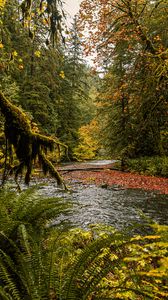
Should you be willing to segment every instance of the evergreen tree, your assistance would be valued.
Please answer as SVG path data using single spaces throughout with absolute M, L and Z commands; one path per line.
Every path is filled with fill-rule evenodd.
M 73 160 L 73 152 L 74 148 L 78 145 L 79 141 L 79 136 L 78 129 L 90 119 L 92 118 L 93 108 L 92 102 L 89 94 L 90 92 L 92 82 L 90 81 L 91 76 L 90 71 L 83 59 L 82 46 L 77 27 L 77 21 L 75 16 L 73 25 L 71 30 L 68 36 L 68 40 L 66 44 L 65 58 L 62 62 L 62 65 L 60 71 L 60 76 L 62 79 L 60 86 L 60 102 L 58 106 L 59 126 L 56 132 L 57 136 L 65 143 L 68 145 L 69 158 Z
M 30 102 L 25 103 L 24 107 L 29 105 L 33 99 L 34 100 L 40 99 L 41 95 L 44 102 L 40 101 L 41 108 L 46 101 L 46 97 L 49 93 L 48 87 L 38 80 L 34 80 L 39 71 L 38 63 L 38 59 L 41 55 L 40 47 L 43 45 L 43 40 L 38 38 L 42 36 L 41 31 L 36 30 L 35 24 L 36 26 L 38 23 L 38 19 L 36 12 L 38 13 L 36 3 L 32 2 L 30 3 L 26 1 L 24 3 L 24 10 L 22 4 L 12 0 L 11 2 L 7 2 L 3 9 L 1 24 L 5 25 L 5 29 L 1 31 L 2 47 L 2 66 L 3 70 L 2 77 L 2 81 L 7 82 L 6 78 L 11 78 L 11 86 L 16 83 L 16 86 L 19 86 L 18 93 L 19 103 L 23 103 L 24 88 L 29 88 L 27 95 L 31 95 L 31 98 L 27 97 Z M 62 145 L 58 140 L 39 134 L 37 130 L 33 125 L 27 115 L 20 109 L 6 98 L 8 92 L 7 87 L 4 82 L 1 88 L 5 89 L 5 96 L 1 91 L 0 96 L 0 106 L 1 112 L 4 118 L 4 139 L 5 143 L 4 148 L 3 176 L 2 183 L 6 182 L 9 173 L 14 173 L 16 181 L 18 176 L 25 168 L 25 183 L 29 183 L 34 161 L 37 158 L 45 174 L 49 172 L 53 176 L 54 176 L 59 184 L 64 183 L 60 175 L 46 156 L 47 150 L 54 151 L 54 146 Z M 13 155 L 15 155 L 17 159 L 13 164 Z M 32 35 L 31 28 L 35 28 L 35 29 Z M 22 17 L 22 24 L 20 23 L 20 17 Z M 31 110 L 36 111 L 36 106 Z M 22 10 L 22 15 L 20 12 L 20 7 Z M 14 97 L 14 92 L 10 94 Z M 44 108 L 48 109 L 47 104 Z M 43 96 L 41 92 L 45 93 Z M 38 16 L 41 18 L 40 13 Z
M 167 153 L 166 146 L 166 122 L 167 100 L 167 45 L 166 38 L 167 34 L 166 27 L 167 18 L 166 1 L 149 1 L 127 0 L 123 1 L 119 0 L 113 1 L 91 1 L 87 0 L 82 2 L 81 19 L 81 30 L 90 28 L 86 44 L 87 51 L 97 51 L 97 62 L 106 69 L 108 80 L 108 86 L 104 85 L 100 98 L 104 99 L 105 107 L 110 106 L 106 111 L 106 117 L 103 109 L 102 119 L 106 118 L 104 124 L 106 127 L 108 145 L 111 145 L 111 152 L 119 150 L 123 157 L 127 157 L 151 155 L 162 155 Z

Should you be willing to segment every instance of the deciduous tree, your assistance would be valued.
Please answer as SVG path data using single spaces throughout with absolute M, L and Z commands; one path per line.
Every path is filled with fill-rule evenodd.
M 157 154 L 162 155 L 166 152 L 162 137 L 163 133 L 166 129 L 167 93 L 167 77 L 168 72 L 167 59 L 168 59 L 166 21 L 168 8 L 167 1 L 123 0 L 107 1 L 99 0 L 91 1 L 87 0 L 82 2 L 79 27 L 87 32 L 86 51 L 92 52 L 96 51 L 97 55 L 96 60 L 100 68 L 109 74 L 112 80 L 110 85 L 114 88 L 109 87 L 107 94 L 111 93 L 111 101 L 108 100 L 109 105 L 109 109 L 107 113 L 109 119 L 107 130 L 113 141 L 117 141 L 115 134 L 119 123 L 121 127 L 117 129 L 118 142 L 122 150 L 123 155 L 153 155 Z M 127 126 L 128 131 L 126 144 L 121 142 L 125 136 L 125 129 Z M 113 118 L 115 115 L 116 120 L 115 127 Z M 126 121 L 126 114 L 128 117 L 128 110 L 129 108 L 129 117 Z M 104 92 L 106 95 L 106 86 L 104 86 Z M 113 120 L 110 127 L 110 119 Z M 109 79 L 107 84 L 110 86 Z

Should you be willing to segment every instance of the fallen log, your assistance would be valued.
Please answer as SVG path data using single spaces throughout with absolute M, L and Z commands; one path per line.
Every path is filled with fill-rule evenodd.
M 98 172 L 104 170 L 120 170 L 116 167 L 109 167 L 105 166 L 107 167 L 93 167 L 77 168 L 63 168 L 65 167 L 58 168 L 58 171 L 61 172 L 67 172 L 82 171 L 89 171 Z

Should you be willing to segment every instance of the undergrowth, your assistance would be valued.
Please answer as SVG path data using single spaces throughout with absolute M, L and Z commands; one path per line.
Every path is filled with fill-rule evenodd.
M 87 231 L 79 228 L 72 228 L 70 224 L 64 224 L 58 223 L 55 227 L 51 226 L 51 221 L 63 214 L 68 214 L 71 210 L 71 203 L 60 198 L 45 198 L 38 195 L 36 189 L 30 189 L 20 194 L 7 191 L 0 191 L 0 285 L 0 299 L 5 300 L 71 300 L 126 299 L 130 300 L 151 299 L 167 299 L 168 295 L 168 244 L 167 240 L 168 234 L 168 227 L 155 224 L 151 224 L 152 232 L 150 235 L 138 235 L 130 236 L 130 234 L 120 232 L 109 226 L 104 225 L 90 225 Z
M 168 158 L 167 156 L 161 157 L 155 156 L 157 157 L 143 157 L 135 159 L 131 159 L 127 160 L 127 169 L 130 171 L 137 172 L 141 174 L 144 174 L 154 176 L 168 177 Z

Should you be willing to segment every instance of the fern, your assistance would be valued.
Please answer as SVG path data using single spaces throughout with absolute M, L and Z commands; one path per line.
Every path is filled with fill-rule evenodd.
M 48 227 L 49 222 L 61 214 L 67 213 L 70 211 L 71 205 L 69 201 L 64 201 L 60 198 L 47 198 L 39 196 L 37 187 L 35 188 L 29 189 L 19 194 L 3 190 L 0 191 L 0 204 L 2 208 L 0 215 L 1 219 L 0 226 L 0 280 L 2 283 L 0 294 L 5 299 L 22 300 L 20 299 L 36 300 L 49 299 L 53 284 L 49 283 L 54 281 L 53 277 L 54 272 L 53 267 L 49 269 L 49 263 L 52 253 L 46 248 L 45 243 L 47 243 L 47 232 L 52 231 L 52 227 Z M 53 274 L 49 274 L 48 272 L 53 272 Z
M 73 263 L 69 263 L 69 268 L 63 268 L 64 272 L 64 278 L 60 273 L 60 282 L 62 286 L 59 293 L 60 299 L 66 300 L 75 299 L 100 299 L 154 299 L 167 299 L 168 294 L 164 285 L 168 268 L 161 272 L 160 268 L 157 270 L 155 266 L 155 259 L 159 265 L 168 252 L 168 245 L 165 240 L 163 231 L 161 237 L 157 234 L 144 237 L 142 236 L 137 236 L 133 239 L 126 235 L 113 231 L 113 233 L 102 235 L 98 237 L 93 236 L 93 241 L 82 247 L 83 249 L 74 253 L 76 257 Z M 162 264 L 166 263 L 165 259 Z M 152 273 L 148 273 L 150 269 Z M 76 251 L 74 249 L 70 251 Z
M 0 204 L 2 208 L 0 228 L 0 299 L 5 300 L 50 300 L 54 299 L 63 300 L 88 300 L 93 299 L 97 300 L 114 299 L 134 300 L 145 299 L 167 299 L 168 295 L 167 286 L 168 271 L 167 262 L 168 247 L 167 238 L 167 227 L 162 226 L 152 225 L 153 231 L 153 235 L 143 236 L 138 235 L 131 237 L 125 233 L 119 232 L 108 226 L 101 227 L 97 226 L 91 228 L 91 230 L 85 231 L 78 229 L 69 230 L 70 227 L 57 226 L 53 228 L 47 225 L 53 217 L 63 213 L 68 213 L 71 205 L 57 198 L 47 199 L 38 196 L 36 189 L 32 188 L 18 195 L 12 192 L 1 191 L 0 196 Z
M 12 296 L 7 293 L 2 287 L 1 285 L 0 287 L 0 299 L 3 300 L 13 300 Z M 20 298 L 19 300 L 21 300 Z
M 17 300 L 21 300 L 19 293 L 15 284 L 15 282 L 12 277 L 13 277 L 12 275 L 16 274 L 14 265 L 9 256 L 8 256 L 2 251 L 0 251 L 0 278 L 3 284 L 4 288 L 4 296 L 6 291 L 8 293 L 6 296 L 10 293 L 10 296 L 11 294 L 13 298 L 11 299 Z M 2 289 L 1 292 L 3 291 Z
M 83 250 L 78 258 L 74 264 L 73 268 L 70 272 L 69 277 L 64 288 L 65 292 L 65 299 L 70 299 L 74 297 L 74 290 L 76 294 L 75 299 L 81 298 L 82 299 L 86 299 L 95 289 L 100 281 L 104 277 L 111 271 L 111 260 L 109 259 L 110 251 L 108 250 L 106 255 L 103 258 L 103 268 L 101 267 L 102 261 L 101 257 L 103 249 L 107 249 L 111 246 L 112 242 L 116 242 L 113 246 L 113 251 L 115 250 L 117 251 L 121 246 L 123 242 L 120 235 L 116 234 L 113 236 L 109 236 L 107 239 L 101 238 L 95 240 L 85 248 Z M 77 281 L 79 288 L 75 290 L 75 287 Z M 113 262 L 113 267 L 115 267 L 116 262 Z M 117 239 L 119 243 L 118 245 Z
M 5 253 L 1 251 L 3 255 L 2 260 L 0 264 L 0 277 L 3 283 L 4 288 L 5 292 L 7 290 L 10 295 L 12 295 L 13 299 L 30 299 L 34 300 L 48 299 L 48 296 L 42 298 L 41 296 L 45 290 L 45 284 L 46 277 L 42 267 L 41 268 L 41 263 L 39 258 L 41 254 L 41 250 L 38 246 L 36 242 L 32 240 L 26 231 L 26 229 L 24 226 L 20 226 L 19 231 L 20 231 L 19 238 L 19 248 L 15 244 L 14 249 L 18 248 L 17 249 L 15 257 L 11 258 Z M 39 273 L 41 276 L 41 283 L 39 277 Z M 10 241 L 12 246 L 14 242 Z
M 53 218 L 56 219 L 59 215 L 64 214 L 68 214 L 72 207 L 71 201 L 66 201 L 61 198 L 55 198 L 57 197 L 49 198 L 45 197 L 38 194 L 38 187 L 34 187 L 30 188 L 23 192 L 18 194 L 14 192 L 8 192 L 5 190 L 0 190 L 0 202 L 1 208 L 0 217 L 1 219 L 0 230 L 6 232 L 10 229 L 10 232 L 15 231 L 19 224 L 25 224 L 31 228 L 32 226 L 38 230 L 44 230 L 45 226 L 50 223 Z

